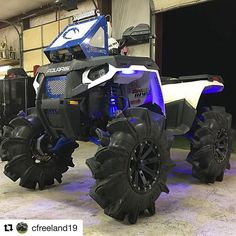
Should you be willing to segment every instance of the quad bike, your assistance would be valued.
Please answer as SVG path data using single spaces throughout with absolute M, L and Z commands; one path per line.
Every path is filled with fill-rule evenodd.
M 23 115 L 27 113 L 28 107 L 34 106 L 35 102 L 35 91 L 33 87 L 33 79 L 27 76 L 26 72 L 21 68 L 13 68 L 8 70 L 6 75 L 4 79 L 0 80 L 0 142 L 2 142 L 5 138 L 9 136 L 13 128 L 8 123 L 19 114 Z M 7 157 L 4 153 L 0 152 L 0 158 L 4 161 Z
M 8 155 L 8 160 L 4 173 L 14 181 L 20 179 L 20 185 L 27 188 L 34 189 L 38 187 L 42 189 L 54 183 L 55 178 L 60 183 L 63 174 L 73 164 L 71 155 L 78 146 L 75 140 L 97 140 L 99 146 L 96 155 L 86 161 L 96 181 L 90 192 L 90 196 L 103 208 L 106 214 L 121 221 L 127 216 L 129 223 L 135 223 L 139 215 L 146 211 L 152 216 L 155 212 L 155 202 L 162 192 L 169 193 L 166 183 L 169 171 L 174 164 L 170 157 L 170 149 L 174 135 L 189 135 L 191 143 L 190 152 L 186 160 L 192 165 L 192 174 L 201 181 L 207 183 L 212 183 L 223 180 L 225 169 L 230 168 L 229 162 L 232 144 L 231 115 L 222 107 L 202 108 L 198 106 L 201 97 L 213 93 L 221 92 L 224 87 L 222 78 L 218 76 L 203 75 L 174 78 L 160 78 L 157 64 L 150 58 L 115 55 L 109 55 L 108 44 L 107 23 L 104 16 L 94 15 L 89 18 L 76 21 L 67 27 L 44 52 L 52 63 L 39 68 L 34 84 L 37 93 L 35 110 L 25 117 L 18 117 L 9 122 L 13 129 L 9 138 L 3 142 L 1 147 Z M 126 31 L 122 46 L 132 41 L 146 41 L 150 35 L 149 28 L 143 24 Z

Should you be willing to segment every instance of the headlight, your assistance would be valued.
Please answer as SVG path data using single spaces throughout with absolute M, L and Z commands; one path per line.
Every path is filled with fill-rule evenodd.
M 93 81 L 94 81 L 103 76 L 109 71 L 109 67 L 108 64 L 103 64 L 105 65 L 102 65 L 98 67 L 92 68 L 89 73 L 88 76 L 89 79 Z

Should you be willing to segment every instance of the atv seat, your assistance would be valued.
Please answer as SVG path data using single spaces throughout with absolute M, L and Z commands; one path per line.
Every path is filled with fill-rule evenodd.
M 185 82 L 189 82 L 203 80 L 213 81 L 214 80 L 222 83 L 223 81 L 222 77 L 221 76 L 213 75 L 204 74 L 202 75 L 197 75 L 185 76 L 181 76 L 177 78 L 169 77 L 164 77 L 166 76 L 161 77 L 161 80 L 163 85 L 168 84 L 172 84 Z

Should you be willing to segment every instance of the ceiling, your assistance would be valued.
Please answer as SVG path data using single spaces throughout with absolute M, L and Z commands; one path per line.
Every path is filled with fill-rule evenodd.
M 33 10 L 39 8 L 48 4 L 48 3 L 52 3 L 56 1 L 54 0 L 12 0 L 4 0 L 6 1 L 1 1 L 0 14 L 0 19 L 2 20 L 6 19 L 23 14 L 31 10 Z
M 167 0 L 152 0 L 152 10 L 153 10 L 158 13 L 159 12 L 161 12 L 171 10 L 177 8 L 186 6 L 194 4 L 202 3 L 203 2 L 210 1 L 208 0 Z

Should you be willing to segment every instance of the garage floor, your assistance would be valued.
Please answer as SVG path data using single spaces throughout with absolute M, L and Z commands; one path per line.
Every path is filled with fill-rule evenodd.
M 89 188 L 93 183 L 90 172 L 85 164 L 85 159 L 92 156 L 96 150 L 96 146 L 89 143 L 82 143 L 78 151 L 73 155 L 80 157 L 75 159 L 76 167 L 69 170 L 64 176 L 62 184 L 54 186 L 43 191 L 32 191 L 19 187 L 17 183 L 14 183 L 2 174 L 0 176 L 0 218 L 37 219 L 83 219 L 84 223 L 84 235 L 123 235 L 143 235 L 172 235 L 205 235 L 209 236 L 236 235 L 236 154 L 232 158 L 232 169 L 226 173 L 224 182 L 211 185 L 207 185 L 201 184 L 196 180 L 191 177 L 191 167 L 184 161 L 188 151 L 174 149 L 171 156 L 177 165 L 170 174 L 168 184 L 170 191 L 169 195 L 163 194 L 156 203 L 156 216 L 139 218 L 137 225 L 127 225 L 127 223 L 118 222 L 109 217 L 105 216 L 102 209 L 88 196 Z M 5 163 L 0 163 L 0 172 L 3 170 Z

